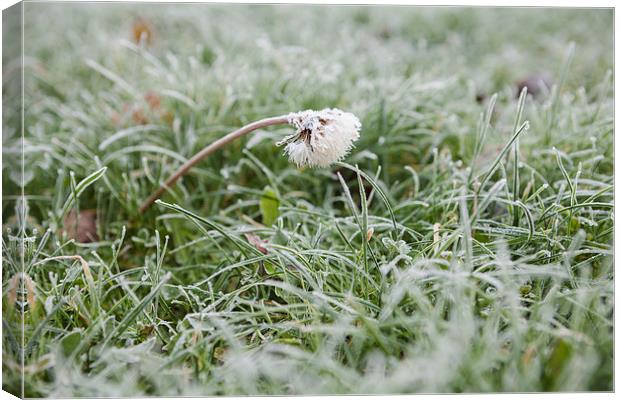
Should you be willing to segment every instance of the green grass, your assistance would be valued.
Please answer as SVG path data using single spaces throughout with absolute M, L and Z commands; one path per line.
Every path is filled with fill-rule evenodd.
M 25 174 L 20 174 L 20 112 L 6 99 L 19 99 L 18 69 L 4 78 L 3 165 L 3 390 L 21 392 L 20 355 L 23 349 L 25 396 L 89 396 L 385 393 L 613 390 L 613 161 L 612 10 L 442 8 L 65 4 L 25 4 Z M 350 157 L 329 169 L 295 169 L 272 143 L 292 131 L 286 127 L 264 129 L 206 159 L 143 216 L 136 211 L 141 203 L 181 163 L 216 138 L 255 119 L 306 109 L 336 107 L 355 113 L 363 123 L 362 135 Z M 69 239 L 62 224 L 68 213 L 96 209 L 98 242 L 85 244 Z M 550 87 L 518 100 L 516 81 L 543 72 L 553 78 Z M 153 27 L 153 40 L 137 45 L 132 40 L 132 22 L 140 17 Z M 3 64 L 15 62 L 17 42 L 5 49 Z M 159 107 L 144 98 L 150 92 L 159 95 Z M 22 177 L 26 202 L 18 202 Z M 22 268 L 28 274 L 16 290 Z

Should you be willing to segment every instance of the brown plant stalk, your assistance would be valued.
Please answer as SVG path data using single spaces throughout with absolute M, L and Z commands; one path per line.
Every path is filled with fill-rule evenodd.
M 238 138 L 250 133 L 255 130 L 274 125 L 288 124 L 288 116 L 284 115 L 280 116 L 267 118 L 256 121 L 242 127 L 222 137 L 204 148 L 185 163 L 166 180 L 139 208 L 139 213 L 144 213 L 165 191 L 173 186 L 177 180 L 187 173 L 190 169 L 212 153 Z

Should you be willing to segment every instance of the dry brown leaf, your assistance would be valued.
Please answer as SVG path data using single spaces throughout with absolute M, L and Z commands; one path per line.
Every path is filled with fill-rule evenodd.
M 77 242 L 82 243 L 86 243 L 95 242 L 99 240 L 97 232 L 97 217 L 96 210 L 92 209 L 85 210 L 80 210 L 79 215 L 76 222 L 76 215 L 75 210 L 72 210 L 65 216 L 63 224 L 63 230 L 67 233 L 68 238 L 73 239 Z
M 152 24 L 148 21 L 141 18 L 134 21 L 131 31 L 132 37 L 135 43 L 139 44 L 141 43 L 152 44 L 153 38 L 153 29 Z
M 263 240 L 261 239 L 256 235 L 252 233 L 248 233 L 244 234 L 249 243 L 253 245 L 256 248 L 262 253 L 264 254 L 268 254 L 268 253 L 267 249 L 263 246 L 263 244 L 268 242 L 267 240 Z
M 374 229 L 372 227 L 367 230 L 366 237 L 367 242 L 369 242 L 373 236 L 374 232 Z
M 161 98 L 157 93 L 153 91 L 150 91 L 145 94 L 144 98 L 147 103 L 152 110 L 156 110 L 160 108 L 161 104 Z
M 552 80 L 548 74 L 542 73 L 544 74 L 535 74 L 524 78 L 520 80 L 516 83 L 517 90 L 516 97 L 518 98 L 520 94 L 524 87 L 527 87 L 528 94 L 530 94 L 534 97 L 544 93 L 544 89 L 549 90 L 552 85 Z

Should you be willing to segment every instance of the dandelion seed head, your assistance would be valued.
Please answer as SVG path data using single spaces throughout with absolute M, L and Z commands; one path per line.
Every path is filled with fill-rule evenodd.
M 324 109 L 319 111 L 309 110 L 288 114 L 288 122 L 296 128 L 296 132 L 277 143 L 278 147 L 285 144 L 284 154 L 288 156 L 289 160 L 299 167 L 307 166 L 314 167 L 326 167 L 337 161 L 342 160 L 350 151 L 354 147 L 353 142 L 359 139 L 361 124 L 358 118 L 353 114 L 336 109 Z

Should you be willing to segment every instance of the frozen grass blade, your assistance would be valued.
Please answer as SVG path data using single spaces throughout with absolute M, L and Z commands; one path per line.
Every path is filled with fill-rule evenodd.
M 69 196 L 65 202 L 61 212 L 59 216 L 62 219 L 73 205 L 76 204 L 78 198 L 84 191 L 88 187 L 94 183 L 98 180 L 106 173 L 107 167 L 103 167 L 89 175 L 72 188 L 72 192 Z
M 350 169 L 363 177 L 373 188 L 378 194 L 381 198 L 389 213 L 392 220 L 393 226 L 396 231 L 397 228 L 396 219 L 394 215 L 394 212 L 388 198 L 385 193 L 377 183 L 365 173 L 357 168 L 343 162 L 336 162 L 335 165 Z
M 514 142 L 513 159 L 513 201 L 516 202 L 520 199 L 519 161 L 519 141 L 517 137 Z M 521 121 L 527 95 L 527 85 L 521 92 L 519 97 L 513 130 L 513 132 L 516 132 Z M 519 216 L 518 209 L 513 209 L 513 226 L 519 226 Z
M 474 155 L 473 155 L 468 176 L 468 182 L 471 183 L 474 175 L 474 170 L 476 162 L 485 143 L 487 134 L 493 114 L 498 95 L 497 93 L 492 96 L 490 100 L 485 115 L 481 114 L 478 123 L 478 129 L 474 146 Z
M 525 120 L 520 126 L 514 134 L 509 141 L 502 149 L 491 165 L 484 174 L 480 177 L 480 184 L 478 192 L 483 189 L 485 185 L 495 171 L 502 159 L 511 147 L 520 134 L 529 128 L 529 122 Z
M 133 323 L 139 315 L 156 297 L 161 289 L 171 277 L 171 273 L 167 272 L 157 284 L 152 289 L 149 294 L 142 299 L 140 303 L 133 308 L 107 336 L 101 347 L 105 348 L 109 342 L 124 333 L 131 323 Z

